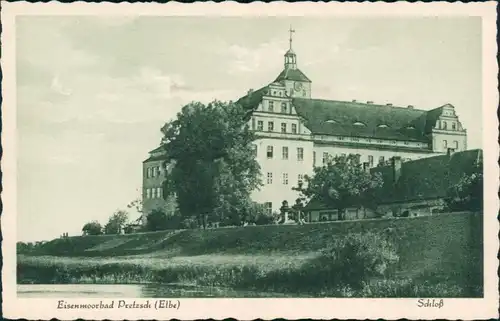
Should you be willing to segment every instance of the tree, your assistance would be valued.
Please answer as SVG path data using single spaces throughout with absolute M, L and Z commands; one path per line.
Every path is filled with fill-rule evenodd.
M 146 228 L 147 231 L 154 231 L 165 230 L 167 227 L 167 221 L 168 221 L 166 213 L 160 209 L 156 209 L 147 215 Z
M 101 224 L 100 223 L 96 221 L 92 221 L 87 223 L 83 226 L 82 231 L 84 235 L 100 235 L 103 233 Z
M 109 218 L 108 222 L 105 226 L 104 229 L 104 233 L 107 234 L 120 234 L 122 230 L 125 226 L 129 218 L 127 212 L 122 210 L 118 210 Z
M 452 185 L 449 189 L 446 201 L 450 210 L 455 211 L 482 211 L 483 207 L 483 177 L 482 168 L 478 168 L 480 169 L 468 174 L 463 174 L 457 183 Z
M 248 112 L 237 104 L 215 101 L 207 105 L 196 102 L 191 103 L 183 107 L 176 119 L 166 124 L 162 129 L 163 136 L 162 145 L 167 151 L 168 158 L 166 162 L 173 165 L 165 180 L 164 191 L 175 193 L 179 210 L 183 216 L 188 218 L 194 215 L 198 218 L 200 226 L 206 227 L 208 221 L 229 222 L 234 225 L 240 225 L 250 198 L 250 193 L 260 185 L 260 167 L 255 159 L 251 144 L 255 137 L 248 127 Z
M 315 168 L 312 177 L 305 175 L 305 184 L 293 189 L 300 191 L 302 196 L 309 199 L 314 198 L 322 202 L 327 206 L 338 209 L 338 219 L 341 220 L 345 219 L 345 209 L 351 206 L 357 207 L 361 204 L 368 203 L 368 195 L 383 185 L 383 180 L 379 173 L 372 174 L 364 170 L 358 155 L 351 154 L 347 156 L 336 156 L 324 166 Z
M 263 204 L 260 204 L 256 202 L 251 202 L 248 207 L 247 210 L 247 214 L 245 218 L 245 222 L 257 225 L 265 225 L 272 224 L 275 222 L 275 218 L 272 214 L 270 215 L 266 213 L 265 209 Z

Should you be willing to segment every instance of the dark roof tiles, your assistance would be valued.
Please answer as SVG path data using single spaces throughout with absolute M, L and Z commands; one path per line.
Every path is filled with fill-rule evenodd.
M 307 82 L 311 82 L 311 81 L 303 72 L 298 69 L 296 69 L 286 68 L 279 74 L 275 81 L 276 82 L 280 82 L 284 80 L 301 81 Z
M 386 204 L 442 198 L 445 198 L 450 187 L 457 183 L 464 174 L 470 174 L 482 166 L 482 149 L 474 149 L 461 152 L 457 152 L 451 155 L 440 155 L 401 163 L 400 178 L 396 181 L 394 178 L 394 171 L 392 166 L 387 166 L 372 168 L 371 173 L 380 173 L 384 182 L 383 187 L 377 192 L 380 204 Z M 326 210 L 330 208 L 320 198 L 313 198 L 305 207 L 306 210 Z
M 310 99 L 297 98 L 292 101 L 298 115 L 305 119 L 306 125 L 313 134 L 318 134 L 351 136 L 400 140 L 409 140 L 427 142 L 425 127 L 425 123 L 418 119 L 426 115 L 426 111 L 422 110 L 390 106 L 328 100 Z M 354 125 L 361 122 L 364 126 Z

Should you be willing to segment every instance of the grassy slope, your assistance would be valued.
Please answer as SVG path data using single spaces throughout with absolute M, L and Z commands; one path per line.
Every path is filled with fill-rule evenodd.
M 85 257 L 85 264 L 114 264 L 118 263 L 132 265 L 141 261 L 143 266 L 161 268 L 166 264 L 179 269 L 187 265 L 204 266 L 227 265 L 273 269 L 283 266 L 300 265 L 327 245 L 332 238 L 341 237 L 348 233 L 368 231 L 387 234 L 397 245 L 400 261 L 398 270 L 400 275 L 411 279 L 426 278 L 440 278 L 449 279 L 478 277 L 481 267 L 476 262 L 482 262 L 482 224 L 481 215 L 465 213 L 463 214 L 445 214 L 428 217 L 337 222 L 320 224 L 277 226 L 257 226 L 208 230 L 167 231 L 129 235 L 73 237 L 65 239 L 56 239 L 43 246 L 37 255 L 60 256 L 49 258 L 45 257 L 45 261 L 69 264 L 82 264 L 82 260 L 69 259 L 68 257 Z M 27 265 L 36 265 L 36 258 L 24 257 L 21 261 Z

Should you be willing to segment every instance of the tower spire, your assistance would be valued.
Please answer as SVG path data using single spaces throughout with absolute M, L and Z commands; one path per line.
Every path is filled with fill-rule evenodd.
M 292 34 L 296 32 L 295 31 L 290 24 L 289 35 L 289 49 L 292 50 Z

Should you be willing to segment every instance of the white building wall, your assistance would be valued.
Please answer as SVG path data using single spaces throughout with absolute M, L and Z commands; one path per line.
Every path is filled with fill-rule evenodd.
M 292 190 L 292 187 L 297 187 L 299 175 L 312 174 L 312 165 L 313 145 L 312 141 L 304 139 L 302 140 L 295 139 L 265 138 L 260 138 L 253 143 L 257 145 L 257 159 L 261 167 L 262 180 L 264 184 L 261 188 L 253 193 L 252 198 L 256 202 L 261 203 L 272 202 L 272 211 L 279 211 L 283 200 L 287 200 L 289 204 L 293 204 L 300 194 Z M 273 157 L 268 159 L 267 150 L 268 146 L 273 146 Z M 288 147 L 288 159 L 283 159 L 283 147 Z M 298 148 L 303 148 L 303 160 L 298 160 Z M 288 179 L 288 183 L 285 185 L 283 174 L 287 174 Z M 267 180 L 269 172 L 272 176 L 272 182 Z
M 314 150 L 316 154 L 316 162 L 315 166 L 323 166 L 323 153 L 328 153 L 329 157 L 340 156 L 343 154 L 347 155 L 352 154 L 361 154 L 361 162 L 369 162 L 369 156 L 373 156 L 373 162 L 372 166 L 375 167 L 379 163 L 380 157 L 384 157 L 385 161 L 395 156 L 400 157 L 404 160 L 414 160 L 437 155 L 437 153 L 431 153 L 424 151 L 419 152 L 413 151 L 405 151 L 401 149 L 379 149 L 375 146 L 372 148 L 358 148 L 354 146 L 349 146 L 329 145 L 314 143 Z

